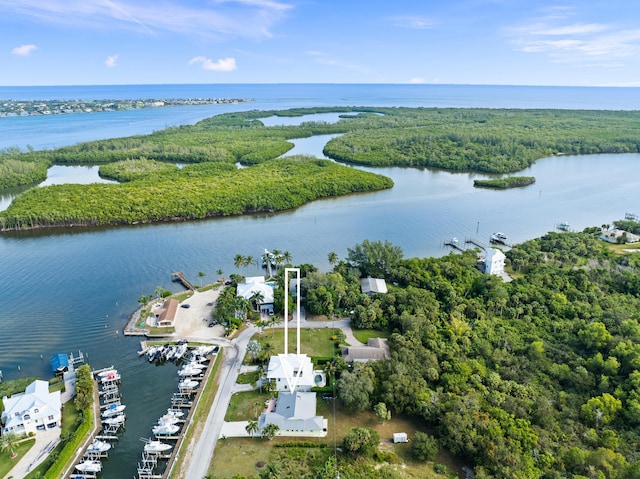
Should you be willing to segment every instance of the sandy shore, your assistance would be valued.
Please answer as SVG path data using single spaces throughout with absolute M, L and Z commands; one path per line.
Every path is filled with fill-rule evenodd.
M 212 313 L 221 290 L 222 286 L 217 288 L 212 289 L 202 292 L 194 292 L 194 294 L 181 303 L 181 307 L 185 304 L 189 304 L 189 308 L 179 307 L 176 314 L 175 325 L 175 334 L 177 338 L 183 338 L 193 341 L 209 341 L 219 339 L 223 337 L 225 332 L 224 327 L 217 325 L 210 327 L 207 325 L 213 320 Z

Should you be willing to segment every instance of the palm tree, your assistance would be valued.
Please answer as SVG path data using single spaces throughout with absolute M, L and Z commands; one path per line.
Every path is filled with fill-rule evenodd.
M 285 251 L 282 253 L 282 257 L 285 263 L 290 264 L 291 264 L 292 260 L 292 256 L 290 252 L 289 251 Z
M 238 313 L 240 315 L 239 319 L 245 320 L 247 318 L 247 314 L 251 307 L 250 302 L 240 296 L 236 296 L 233 301 L 233 305 L 235 312 L 235 316 L 238 317 Z
M 259 427 L 257 421 L 249 421 L 245 429 L 249 435 L 253 438 L 255 433 L 257 432 Z
M 244 256 L 238 253 L 238 254 L 235 255 L 234 260 L 234 265 L 236 268 L 240 268 L 244 263 Z
M 333 266 L 338 263 L 338 256 L 336 252 L 332 251 L 328 254 L 328 259 L 329 263 Z
M 154 291 L 154 294 L 156 294 L 156 297 L 159 298 L 160 298 L 164 291 L 164 288 L 161 286 L 157 286 Z
M 264 301 L 264 294 L 260 291 L 254 291 L 250 297 L 249 300 L 252 304 L 253 307 L 255 311 L 258 311 L 259 309 L 260 304 Z
M 265 426 L 262 431 L 262 435 L 268 439 L 268 440 L 272 440 L 278 433 L 280 429 L 278 425 L 273 423 L 270 423 Z
M 9 453 L 10 459 L 16 458 L 17 454 L 15 450 L 17 444 L 18 438 L 16 434 L 12 432 L 8 432 L 0 436 L 0 451 Z
M 267 342 L 266 341 L 263 345 L 262 343 L 262 350 L 266 356 L 270 355 L 268 354 L 274 351 L 274 347 L 271 343 Z
M 244 256 L 243 266 L 246 267 L 247 267 L 253 264 L 254 262 L 254 257 L 250 255 L 249 255 L 245 257 Z
M 201 271 L 197 273 L 199 274 L 198 275 L 200 279 L 200 286 L 202 289 L 202 279 L 205 275 L 205 273 Z

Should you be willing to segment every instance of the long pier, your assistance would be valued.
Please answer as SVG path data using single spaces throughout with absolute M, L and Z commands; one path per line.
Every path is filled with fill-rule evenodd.
M 481 242 L 474 238 L 466 238 L 465 241 L 465 243 L 469 243 L 479 247 L 480 248 L 486 251 L 486 250 L 490 247 L 485 244 Z
M 186 279 L 183 272 L 176 272 L 171 275 L 172 281 L 178 281 L 182 283 L 186 288 L 195 292 L 197 289 L 191 282 Z

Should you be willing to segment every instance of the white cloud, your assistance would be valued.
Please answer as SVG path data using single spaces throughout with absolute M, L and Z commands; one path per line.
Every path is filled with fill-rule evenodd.
M 433 22 L 427 18 L 422 16 L 414 15 L 406 15 L 404 16 L 399 16 L 391 17 L 390 20 L 393 26 L 401 28 L 416 29 L 427 29 L 433 27 Z
M 640 29 L 626 29 L 614 24 L 610 24 L 590 22 L 575 22 L 574 17 L 580 13 L 571 9 L 557 9 L 524 25 L 507 30 L 516 49 L 526 53 L 545 54 L 553 63 L 577 64 L 585 67 L 612 66 L 612 58 L 636 57 L 640 59 Z
M 25 44 L 27 45 L 23 45 L 13 48 L 11 51 L 12 54 L 18 56 L 23 56 L 25 57 L 30 55 L 32 51 L 34 51 L 38 47 L 34 44 Z
M 418 77 L 413 77 L 407 82 L 410 84 L 421 84 L 426 83 L 426 80 L 424 78 Z
M 104 63 L 108 68 L 112 68 L 116 66 L 117 65 L 118 55 L 111 55 L 107 57 L 107 58 L 104 62 Z
M 22 17 L 39 23 L 62 25 L 72 28 L 99 29 L 126 29 L 140 31 L 149 34 L 165 31 L 189 35 L 210 37 L 214 36 L 271 37 L 270 29 L 285 16 L 292 6 L 283 1 L 267 0 L 213 0 L 206 2 L 192 2 L 190 6 L 179 0 L 168 0 L 161 2 L 153 0 L 27 0 L 0 0 L 0 15 L 8 17 Z
M 230 57 L 221 59 L 219 59 L 215 62 L 212 60 L 203 56 L 198 56 L 193 58 L 189 62 L 189 64 L 195 64 L 199 63 L 202 64 L 203 69 L 207 70 L 223 72 L 229 72 L 237 69 L 236 62 L 235 58 Z

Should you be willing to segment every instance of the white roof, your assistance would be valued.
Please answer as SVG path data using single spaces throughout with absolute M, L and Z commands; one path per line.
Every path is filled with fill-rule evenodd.
M 23 421 L 22 416 L 28 412 L 31 414 L 31 420 L 34 421 L 38 419 L 46 418 L 51 415 L 56 415 L 60 413 L 61 407 L 60 391 L 49 393 L 48 381 L 36 380 L 28 385 L 24 393 L 14 395 L 9 398 L 3 397 L 4 410 L 1 417 L 6 418 L 5 428 L 9 428 L 14 425 L 22 424 Z M 34 409 L 38 410 L 37 414 Z
M 240 296 L 249 301 L 255 292 L 259 292 L 263 295 L 263 299 L 260 304 L 266 304 L 274 302 L 274 292 L 273 288 L 264 282 L 264 277 L 262 282 L 251 282 L 239 283 L 237 286 L 237 296 Z
M 502 251 L 493 248 L 489 248 L 486 253 L 486 261 L 495 261 L 504 260 L 506 257 Z
M 367 277 L 361 279 L 361 289 L 363 294 L 372 293 L 387 293 L 387 288 L 386 283 L 384 279 Z
M 267 379 L 284 379 L 288 381 L 289 389 L 294 390 L 298 387 L 312 387 L 315 385 L 314 381 L 313 366 L 311 360 L 308 356 L 303 354 L 299 355 L 295 354 L 280 354 L 276 356 L 271 356 L 267 372 Z
M 245 283 L 265 283 L 265 277 L 263 276 L 254 276 L 250 277 L 245 277 Z

